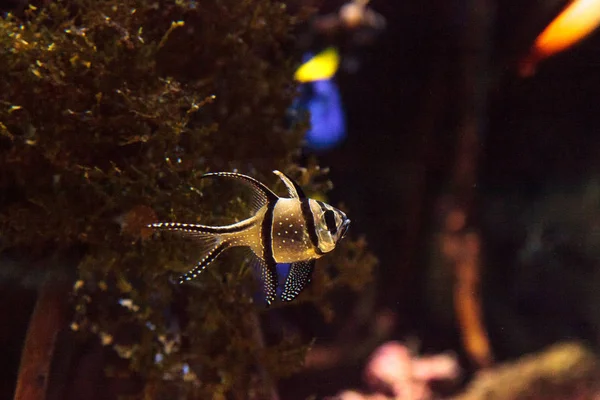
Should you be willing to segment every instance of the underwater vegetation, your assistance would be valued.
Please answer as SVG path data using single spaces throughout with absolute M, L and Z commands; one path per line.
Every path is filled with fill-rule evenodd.
M 21 14 L 6 13 L 0 20 L 0 263 L 12 268 L 3 279 L 35 287 L 40 293 L 25 343 L 15 398 L 26 398 L 25 393 L 61 392 L 60 398 L 115 398 L 119 395 L 160 399 L 211 398 L 265 398 L 275 391 L 276 378 L 296 372 L 302 365 L 309 343 L 291 332 L 280 331 L 278 337 L 263 339 L 260 325 L 270 317 L 252 297 L 257 285 L 244 260 L 235 254 L 206 271 L 201 283 L 180 286 L 172 278 L 186 271 L 197 255 L 192 242 L 164 240 L 157 244 L 148 225 L 161 220 L 220 225 L 242 219 L 248 208 L 247 199 L 235 192 L 213 194 L 199 179 L 205 172 L 217 170 L 246 172 L 268 183 L 276 182 L 270 171 L 276 167 L 298 180 L 309 196 L 322 193 L 332 186 L 315 162 L 302 168 L 294 162 L 304 133 L 300 126 L 291 130 L 285 126 L 285 113 L 293 100 L 293 63 L 284 50 L 300 17 L 289 14 L 285 4 L 269 0 L 148 1 L 136 0 L 98 2 L 74 0 L 27 7 Z M 312 285 L 296 301 L 313 303 L 329 319 L 334 311 L 325 293 L 344 287 L 359 291 L 370 280 L 375 258 L 367 252 L 364 240 L 354 241 L 346 239 L 334 255 L 318 261 Z M 28 351 L 44 337 L 48 358 L 40 362 Z M 103 394 L 90 389 L 101 384 Z M 53 318 L 36 323 L 44 314 Z

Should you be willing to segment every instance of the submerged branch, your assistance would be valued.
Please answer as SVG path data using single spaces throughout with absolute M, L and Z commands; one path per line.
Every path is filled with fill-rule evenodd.
M 42 400 L 46 398 L 51 363 L 58 334 L 64 325 L 66 316 L 67 296 L 68 292 L 63 284 L 57 284 L 48 280 L 40 289 L 37 301 L 31 317 L 21 358 L 19 372 L 14 400 Z
M 259 370 L 261 380 L 269 395 L 269 400 L 279 400 L 279 396 L 277 390 L 276 382 L 274 382 L 273 378 L 262 364 L 260 358 L 257 362 L 257 366 Z M 259 350 L 261 351 L 265 350 L 266 346 L 263 333 L 258 315 L 256 311 L 255 311 L 250 314 L 250 320 L 253 338 Z
M 479 293 L 479 278 L 481 274 L 480 240 L 478 236 L 467 228 L 473 213 L 473 205 L 476 194 L 477 177 L 484 132 L 485 106 L 488 95 L 487 91 L 488 53 L 491 45 L 490 34 L 493 17 L 493 4 L 488 1 L 475 2 L 471 0 L 466 0 L 465 5 L 470 12 L 470 20 L 462 34 L 463 51 L 461 55 L 462 64 L 458 88 L 462 98 L 458 136 L 456 146 L 455 162 L 452 180 L 454 209 L 449 212 L 447 228 L 444 236 L 451 236 L 456 245 L 454 257 L 447 257 L 447 261 L 453 267 L 456 281 L 454 288 L 455 312 L 460 325 L 463 343 L 472 361 L 479 367 L 489 366 L 493 359 L 481 312 L 481 299 Z M 453 215 L 459 218 L 454 218 L 456 223 L 452 223 Z

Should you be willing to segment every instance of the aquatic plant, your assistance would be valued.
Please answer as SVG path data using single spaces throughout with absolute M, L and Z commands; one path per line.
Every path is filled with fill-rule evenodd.
M 321 193 L 331 185 L 323 180 L 324 171 L 313 164 L 302 170 L 293 161 L 304 132 L 301 127 L 289 131 L 285 126 L 285 113 L 294 98 L 293 69 L 285 50 L 298 17 L 289 14 L 284 4 L 270 0 L 145 1 L 141 0 L 109 1 L 72 0 L 50 2 L 42 7 L 29 6 L 21 15 L 7 14 L 0 21 L 0 254 L 3 265 L 15 265 L 14 274 L 41 287 L 41 292 L 65 297 L 70 290 L 72 310 L 57 313 L 56 330 L 69 324 L 68 343 L 76 337 L 102 345 L 102 362 L 94 368 L 105 368 L 111 382 L 127 380 L 137 383 L 128 394 L 148 398 L 265 398 L 277 377 L 292 373 L 302 365 L 307 346 L 291 335 L 278 342 L 262 340 L 258 306 L 252 300 L 253 277 L 241 260 L 234 257 L 204 274 L 196 287 L 176 285 L 170 278 L 194 265 L 194 244 L 179 240 L 154 240 L 145 225 L 158 219 L 206 223 L 241 217 L 244 199 L 235 195 L 226 203 L 197 181 L 207 170 L 240 170 L 268 183 L 277 181 L 269 171 L 278 167 L 299 179 L 309 193 Z M 361 241 L 347 243 L 336 256 L 322 261 L 311 288 L 298 300 L 315 302 L 328 316 L 332 310 L 324 295 L 331 287 L 346 286 L 359 290 L 369 279 L 374 260 Z M 27 388 L 27 342 L 40 335 L 53 336 L 32 322 L 25 347 L 17 396 Z M 52 386 L 49 361 L 45 371 L 34 374 L 40 391 Z M 75 365 L 86 357 L 72 358 L 69 379 L 82 378 Z M 106 385 L 107 393 L 123 394 L 122 386 Z M 65 386 L 77 397 L 77 387 Z

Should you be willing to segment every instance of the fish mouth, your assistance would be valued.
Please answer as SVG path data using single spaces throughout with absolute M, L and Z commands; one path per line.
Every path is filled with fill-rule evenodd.
M 341 228 L 341 233 L 340 238 L 344 238 L 347 233 L 351 221 L 350 219 L 346 219 L 342 224 Z

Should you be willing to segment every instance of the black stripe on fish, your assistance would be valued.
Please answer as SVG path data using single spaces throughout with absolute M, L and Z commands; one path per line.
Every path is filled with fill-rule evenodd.
M 164 230 L 178 231 L 182 233 L 201 233 L 218 234 L 235 233 L 243 230 L 251 226 L 254 222 L 251 218 L 238 223 L 226 226 L 209 226 L 194 224 L 168 222 L 164 223 L 154 223 L 147 226 L 149 227 Z
M 324 202 L 317 200 L 316 201 L 317 203 L 320 207 L 322 211 L 326 211 L 328 209 L 326 204 Z
M 273 249 L 272 230 L 274 214 L 275 207 L 275 203 L 268 203 L 266 211 L 262 222 L 261 231 L 261 238 L 263 246 L 263 257 L 265 261 L 268 265 L 276 264 L 273 253 Z
M 308 231 L 309 237 L 315 251 L 319 256 L 325 254 L 320 250 L 319 246 L 319 242 L 316 230 L 315 222 L 313 214 L 310 206 L 309 199 L 305 198 L 306 199 L 301 200 L 301 209 L 307 231 Z
M 262 263 L 260 263 L 261 270 L 260 275 L 263 282 L 267 305 L 268 306 L 275 300 L 276 296 L 277 277 L 276 262 L 273 252 L 272 230 L 274 213 L 276 202 L 269 202 L 261 226 L 261 238 L 263 246 L 263 258 Z
M 320 201 L 317 201 L 317 202 L 321 208 L 321 209 L 324 213 L 324 217 L 328 231 L 334 236 L 337 232 L 338 228 L 335 222 L 335 216 L 334 212 L 329 206 L 324 203 Z
M 201 260 L 197 264 L 193 269 L 182 275 L 179 279 L 180 284 L 190 280 L 194 278 L 198 275 L 211 263 L 228 247 L 227 243 L 222 243 L 211 251 Z

